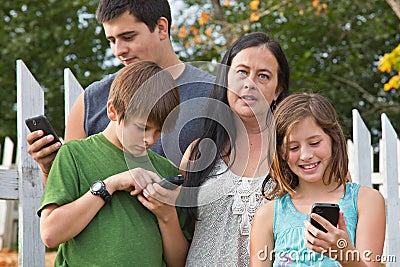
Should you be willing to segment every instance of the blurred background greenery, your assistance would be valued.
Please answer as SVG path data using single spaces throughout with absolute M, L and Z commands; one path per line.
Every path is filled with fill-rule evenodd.
M 291 69 L 291 92 L 306 91 L 319 92 L 331 100 L 339 115 L 347 137 L 351 139 L 351 110 L 357 108 L 373 135 L 373 144 L 377 144 L 381 133 L 380 114 L 385 112 L 399 133 L 400 126 L 400 95 L 398 89 L 382 90 L 393 74 L 380 72 L 377 67 L 380 58 L 394 49 L 400 42 L 400 19 L 389 2 L 397 2 L 400 10 L 400 1 L 362 0 L 320 0 L 245 1 L 213 0 L 170 0 L 173 13 L 172 37 L 175 49 L 183 61 L 219 61 L 227 47 L 241 35 L 254 31 L 265 31 L 280 42 L 288 58 Z M 64 123 L 63 69 L 70 68 L 83 87 L 120 68 L 110 51 L 101 26 L 95 19 L 96 0 L 71 0 L 67 1 L 45 0 L 1 0 L 0 5 L 0 138 L 1 145 L 5 136 L 10 136 L 16 143 L 16 59 L 22 59 L 45 91 L 46 113 L 59 135 L 63 137 Z

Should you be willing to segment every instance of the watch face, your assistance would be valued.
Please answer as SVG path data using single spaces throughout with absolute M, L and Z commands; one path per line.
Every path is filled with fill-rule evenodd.
M 97 182 L 93 184 L 92 189 L 95 191 L 99 191 L 101 189 L 102 185 L 100 182 Z

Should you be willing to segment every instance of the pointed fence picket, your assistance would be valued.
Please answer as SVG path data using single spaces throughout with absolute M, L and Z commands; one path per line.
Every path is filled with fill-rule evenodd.
M 19 199 L 18 227 L 19 235 L 19 266 L 45 266 L 45 248 L 40 238 L 39 229 L 39 219 L 36 213 L 42 193 L 42 177 L 35 161 L 28 155 L 27 150 L 26 136 L 28 132 L 24 124 L 25 118 L 35 115 L 44 114 L 44 95 L 43 90 L 23 62 L 18 59 L 17 64 L 17 129 L 18 133 L 17 156 L 17 169 L 0 169 L 0 199 Z M 348 140 L 349 167 L 351 176 L 354 181 L 366 186 L 378 186 L 386 200 L 387 224 L 384 257 L 383 259 L 387 266 L 397 266 L 397 261 L 400 262 L 399 191 L 400 176 L 399 172 L 400 158 L 400 144 L 397 135 L 385 114 L 381 115 L 382 127 L 382 138 L 380 142 L 379 159 L 379 173 L 373 173 L 373 153 L 371 143 L 371 135 L 357 110 L 353 110 L 353 141 Z M 66 119 L 75 100 L 82 91 L 82 88 L 70 70 L 66 68 L 64 72 L 65 92 L 65 115 Z
M 385 246 L 383 255 L 386 266 L 397 266 L 400 261 L 400 224 L 399 201 L 399 192 L 400 174 L 399 170 L 400 162 L 400 142 L 396 133 L 388 118 L 385 114 L 381 114 L 382 136 L 379 147 L 379 172 L 373 173 L 373 153 L 370 133 L 357 110 L 353 110 L 353 141 L 348 140 L 349 170 L 351 174 L 352 180 L 362 185 L 369 186 L 376 185 L 384 197 L 386 206 L 386 216 L 387 224 L 386 229 Z
M 65 126 L 67 123 L 67 119 L 71 109 L 75 101 L 82 92 L 84 90 L 73 74 L 69 68 L 64 69 L 64 78 L 65 98 L 65 114 L 64 112 L 65 118 Z

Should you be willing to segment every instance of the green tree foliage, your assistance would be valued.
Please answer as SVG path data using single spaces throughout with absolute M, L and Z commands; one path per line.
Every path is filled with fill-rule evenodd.
M 205 5 L 204 1 L 184 0 L 187 6 L 199 5 L 197 14 L 190 13 L 194 8 L 184 8 L 178 18 L 183 18 L 174 28 L 176 34 L 174 40 L 179 46 L 178 51 L 185 60 L 219 60 L 228 45 L 243 34 L 254 31 L 264 31 L 275 37 L 281 44 L 288 58 L 291 69 L 291 92 L 307 91 L 318 92 L 328 97 L 335 106 L 347 136 L 351 136 L 351 111 L 354 107 L 359 110 L 368 127 L 373 129 L 375 144 L 380 134 L 380 113 L 385 112 L 399 132 L 400 126 L 400 111 L 399 94 L 392 92 L 384 92 L 383 85 L 387 79 L 377 68 L 380 55 L 395 48 L 400 41 L 399 20 L 391 8 L 385 1 L 361 0 L 349 1 L 345 0 L 331 1 L 306 0 L 276 1 L 271 0 L 257 1 L 229 1 L 209 0 Z M 184 35 L 183 27 L 187 29 Z
M 1 104 L 0 115 L 0 139 L 2 143 L 5 136 L 9 136 L 16 142 L 16 81 L 15 68 L 17 59 L 22 59 L 45 91 L 45 99 L 46 103 L 45 112 L 58 133 L 63 137 L 64 125 L 64 119 L 63 72 L 64 68 L 70 68 L 79 81 L 84 87 L 93 81 L 101 78 L 106 73 L 111 72 L 104 63 L 108 58 L 105 51 L 109 47 L 101 27 L 97 22 L 94 16 L 98 1 L 80 0 L 63 1 L 49 0 L 5 0 L 0 2 L 0 59 L 0 100 Z

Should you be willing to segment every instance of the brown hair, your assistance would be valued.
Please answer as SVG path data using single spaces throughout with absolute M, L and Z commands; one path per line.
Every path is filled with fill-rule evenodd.
M 120 122 L 123 118 L 127 124 L 128 117 L 144 117 L 164 131 L 171 131 L 175 126 L 176 118 L 167 125 L 163 125 L 168 115 L 174 110 L 174 114 L 179 114 L 179 105 L 180 101 L 178 88 L 174 80 L 169 72 L 163 69 L 153 62 L 147 61 L 139 61 L 126 66 L 118 73 L 111 86 L 108 101 L 111 101 L 119 117 Z
M 271 174 L 276 183 L 275 188 L 266 196 L 270 197 L 274 195 L 280 197 L 287 193 L 293 194 L 299 183 L 299 179 L 297 175 L 291 171 L 287 163 L 287 157 L 289 149 L 288 142 L 288 137 L 294 126 L 301 121 L 308 117 L 313 118 L 318 126 L 331 138 L 332 148 L 332 154 L 329 166 L 325 171 L 324 178 L 324 183 L 329 184 L 334 181 L 339 183 L 339 185 L 346 185 L 348 169 L 348 157 L 346 147 L 346 141 L 342 130 L 337 120 L 337 116 L 333 107 L 329 101 L 319 94 L 301 93 L 297 94 L 293 94 L 284 99 L 278 106 L 274 113 L 274 120 L 276 129 L 277 147 L 272 168 Z

